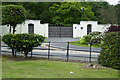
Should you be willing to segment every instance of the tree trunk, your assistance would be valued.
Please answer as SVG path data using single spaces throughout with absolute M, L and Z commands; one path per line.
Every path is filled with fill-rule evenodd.
M 14 58 L 14 49 L 12 47 L 12 55 Z
M 10 24 L 9 35 L 11 32 L 11 26 Z
M 26 59 L 28 54 L 28 53 L 27 49 L 25 52 L 24 50 L 24 59 Z
M 16 25 L 14 25 L 13 28 L 13 34 L 15 34 L 15 33 L 16 29 L 15 31 Z

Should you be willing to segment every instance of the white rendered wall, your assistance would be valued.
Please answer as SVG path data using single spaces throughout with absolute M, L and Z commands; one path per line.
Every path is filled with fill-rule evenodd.
M 2 36 L 2 27 L 0 25 L 0 36 Z
M 9 34 L 9 27 L 6 25 L 0 25 L 0 27 L 1 31 L 0 29 L 1 33 L 0 31 L 1 36 L 6 35 L 4 34 Z
M 42 24 L 41 25 L 40 20 L 26 20 L 23 24 L 19 24 L 17 25 L 15 34 L 20 33 L 28 33 L 28 24 L 34 24 L 34 33 L 37 34 L 41 35 L 45 37 L 48 37 L 48 24 L 46 23 L 47 24 Z M 2 28 L 2 36 L 6 34 L 9 34 L 9 28 L 11 28 L 6 26 L 6 25 L 1 26 Z
M 91 29 L 92 31 L 91 32 L 97 31 L 102 32 L 104 32 L 107 28 L 111 26 L 110 24 L 100 24 L 99 26 L 98 21 L 80 21 L 80 24 L 73 24 L 73 38 L 81 37 L 81 38 L 86 35 L 87 35 L 87 25 L 91 24 L 89 25 L 91 25 Z M 83 29 L 80 28 L 83 27 Z M 75 28 L 76 26 L 76 30 Z
M 76 38 L 81 36 L 82 30 L 80 30 L 80 25 L 78 24 L 73 24 L 73 38 Z
M 108 30 L 106 29 L 112 25 L 110 24 L 99 24 L 101 25 L 97 25 L 99 26 L 98 29 L 100 32 L 104 32 L 106 30 Z
M 95 31 L 104 32 L 106 29 L 107 28 L 111 26 L 110 24 L 98 24 L 98 22 L 96 21 L 80 21 L 80 24 L 73 24 L 73 38 L 82 37 L 86 35 L 87 35 L 87 25 L 90 24 L 92 25 L 92 32 Z M 42 24 L 41 25 L 40 20 L 26 20 L 25 23 L 17 25 L 16 30 L 15 34 L 16 33 L 28 33 L 28 24 L 34 24 L 34 33 L 37 34 L 45 36 L 43 37 L 48 37 L 48 23 L 44 24 Z M 0 32 L 1 35 L 2 33 L 2 36 L 6 34 L 9 34 L 9 29 L 10 27 L 5 26 L 7 25 L 4 25 L 0 26 L 0 28 L 2 32 Z M 83 29 L 80 28 L 83 27 Z

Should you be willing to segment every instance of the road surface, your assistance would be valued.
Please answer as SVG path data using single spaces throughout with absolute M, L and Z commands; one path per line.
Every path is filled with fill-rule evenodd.
M 72 60 L 78 60 L 89 61 L 90 53 L 88 52 L 83 51 L 79 51 L 69 50 L 69 59 Z M 67 58 L 67 50 L 60 49 L 56 48 L 52 48 L 51 46 L 50 54 L 50 58 L 65 59 Z M 48 56 L 48 51 L 47 47 L 46 47 L 40 46 L 42 47 L 38 47 L 33 50 L 33 57 L 42 57 L 47 58 L 48 57 L 47 54 Z M 2 54 L 11 54 L 11 50 L 6 47 L 2 47 Z M 98 57 L 99 53 L 92 52 L 91 55 L 91 57 L 95 57 L 91 59 L 93 60 L 91 61 L 96 61 Z M 16 54 L 19 55 L 24 55 L 22 54 Z

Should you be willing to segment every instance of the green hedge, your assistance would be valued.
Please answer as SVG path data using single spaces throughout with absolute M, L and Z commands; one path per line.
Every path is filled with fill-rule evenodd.
M 120 32 L 112 32 L 110 33 L 106 33 L 104 37 L 103 36 L 103 41 L 101 47 L 102 48 L 101 53 L 98 59 L 98 62 L 103 65 L 106 66 L 118 69 L 120 69 Z
M 4 43 L 8 45 L 11 49 L 14 49 L 14 51 L 19 52 L 23 51 L 25 55 L 26 58 L 28 53 L 29 52 L 33 50 L 33 46 L 34 47 L 40 46 L 43 41 L 44 43 L 44 39 L 45 39 L 43 36 L 35 34 L 29 34 L 25 33 L 23 34 L 10 34 L 4 35 L 2 39 Z

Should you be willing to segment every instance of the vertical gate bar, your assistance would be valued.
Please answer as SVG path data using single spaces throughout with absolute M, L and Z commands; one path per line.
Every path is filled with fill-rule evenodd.
M 50 58 L 50 40 L 49 42 L 48 53 L 48 61 Z
M 31 59 L 32 57 L 32 50 L 31 52 Z
M 0 37 L 0 58 L 1 56 L 1 46 L 2 48 L 1 41 L 1 34 Z
M 69 59 L 69 42 L 68 40 L 67 51 L 67 62 Z
M 60 37 L 58 38 L 63 37 L 73 37 L 73 28 L 72 27 L 68 27 L 68 25 L 66 24 L 49 24 L 49 28 L 48 33 L 49 35 L 47 36 L 52 37 Z M 67 27 L 64 27 L 65 26 Z
M 15 58 L 16 56 L 16 50 L 15 52 Z
M 91 45 L 92 45 L 90 40 L 90 56 L 89 61 L 91 64 Z
M 61 36 L 61 29 L 62 25 L 60 23 L 60 38 Z

